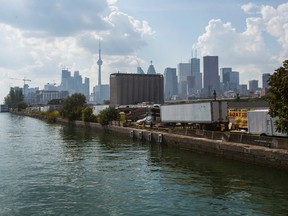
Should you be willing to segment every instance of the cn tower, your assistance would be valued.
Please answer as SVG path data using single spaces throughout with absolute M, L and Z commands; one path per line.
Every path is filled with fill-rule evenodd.
M 97 62 L 98 66 L 98 87 L 101 88 L 101 67 L 103 63 L 103 62 L 101 58 L 101 42 L 99 39 L 99 58 Z

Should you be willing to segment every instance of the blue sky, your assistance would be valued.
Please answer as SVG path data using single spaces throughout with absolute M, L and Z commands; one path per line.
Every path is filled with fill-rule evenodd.
M 63 0 L 40 1 L 36 0 L 0 0 L 0 103 L 8 93 L 10 86 L 23 86 L 23 78 L 31 79 L 30 86 L 43 88 L 44 84 L 52 81 L 60 85 L 61 69 L 66 66 L 72 70 L 79 70 L 83 77 L 87 75 L 91 80 L 91 87 L 97 84 L 98 39 L 102 41 L 103 66 L 102 83 L 108 83 L 110 74 L 118 71 L 123 72 L 135 72 L 138 63 L 146 73 L 151 59 L 157 72 L 162 74 L 166 67 L 176 67 L 179 62 L 188 62 L 192 54 L 192 49 L 197 49 L 198 57 L 202 60 L 203 55 L 219 55 L 219 67 L 231 67 L 240 73 L 240 83 L 247 84 L 250 79 L 258 79 L 261 84 L 261 73 L 271 73 L 282 64 L 283 60 L 288 57 L 288 2 L 278 0 L 259 0 L 255 1 L 231 0 L 221 0 L 217 1 L 207 0 L 198 1 L 194 0 L 78 0 L 71 1 Z

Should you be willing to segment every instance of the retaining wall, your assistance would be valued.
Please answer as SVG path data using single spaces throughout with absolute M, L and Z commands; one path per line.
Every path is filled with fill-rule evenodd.
M 67 124 L 71 124 L 80 127 L 92 127 L 99 131 L 104 131 L 108 133 L 114 132 L 123 134 L 132 138 L 142 140 L 148 142 L 157 142 L 169 146 L 192 151 L 210 153 L 232 159 L 250 163 L 274 167 L 276 168 L 288 170 L 288 140 L 283 138 L 251 136 L 244 134 L 218 132 L 195 130 L 196 131 L 188 130 L 176 133 L 171 131 L 164 131 L 144 129 L 137 129 L 126 127 L 111 125 L 102 127 L 99 123 L 92 123 L 80 121 L 69 122 L 68 120 L 58 118 L 56 122 Z M 30 116 L 36 118 L 40 116 Z
M 227 158 L 255 164 L 268 166 L 273 167 L 280 169 L 288 169 L 288 150 L 284 149 L 278 149 L 262 146 L 256 145 L 252 145 L 240 143 L 228 142 L 223 139 L 223 136 L 218 135 L 218 139 L 213 139 L 215 140 L 204 138 L 187 136 L 162 132 L 138 129 L 127 128 L 115 126 L 108 126 L 106 130 L 120 133 L 124 133 L 132 138 L 139 139 L 144 141 L 153 142 L 157 142 L 169 146 L 192 151 L 210 153 Z M 216 138 L 217 136 L 213 137 Z

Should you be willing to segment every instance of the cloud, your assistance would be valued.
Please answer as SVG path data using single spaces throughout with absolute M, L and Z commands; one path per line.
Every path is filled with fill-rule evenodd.
M 119 1 L 117 0 L 107 0 L 107 3 L 110 5 L 114 5 Z
M 259 9 L 259 6 L 256 4 L 250 2 L 250 3 L 242 5 L 241 8 L 244 12 L 248 14 L 252 14 L 256 13 Z
M 272 73 L 282 62 L 288 54 L 288 3 L 286 4 L 281 4 L 276 8 L 269 6 L 261 6 L 258 16 L 250 17 L 246 18 L 246 30 L 238 33 L 231 23 L 223 21 L 219 19 L 214 19 L 210 20 L 203 34 L 198 37 L 198 42 L 192 46 L 197 49 L 204 55 L 218 55 L 220 60 L 220 67 L 233 66 L 234 69 L 240 72 L 240 78 L 246 82 L 250 79 L 260 78 L 261 74 L 269 72 Z M 274 41 L 282 47 L 281 51 L 277 51 L 271 50 L 268 44 Z M 249 4 L 241 7 L 246 11 L 251 11 L 252 8 L 256 8 L 255 4 Z M 266 36 L 270 34 L 270 38 Z
M 254 18 L 250 18 L 246 20 L 246 31 L 242 33 L 237 32 L 231 23 L 223 23 L 223 21 L 219 19 L 215 20 L 210 20 L 206 28 L 206 32 L 198 37 L 198 43 L 193 47 L 200 49 L 202 55 L 219 55 L 223 63 L 230 64 L 236 64 L 259 63 L 263 61 L 263 52 L 265 58 L 269 56 L 265 47 L 263 39 L 261 35 L 262 24 L 260 19 Z M 260 59 L 259 53 L 262 53 L 261 57 Z
M 21 31 L 10 26 L 3 24 L 0 23 L 0 46 L 2 51 L 0 53 L 0 63 L 1 67 L 15 68 L 22 67 L 28 65 L 33 64 L 34 60 L 29 55 L 29 50 L 25 49 L 24 39 Z
M 2 22 L 23 30 L 35 32 L 38 32 L 38 35 L 63 36 L 72 35 L 82 31 L 91 30 L 101 30 L 109 28 L 109 26 L 103 18 L 103 14 L 108 7 L 106 0 L 99 0 L 95 1 L 91 0 L 73 0 L 72 4 L 70 0 L 53 0 L 49 1 L 27 0 L 14 0 L 10 1 L 0 0 L 1 7 L 0 8 L 0 22 Z
M 73 0 L 73 4 L 70 0 L 54 0 L 48 1 L 26 0 L 12 0 L 8 2 L 4 0 L 0 0 L 0 44 L 1 48 L 0 57 L 0 76 L 1 80 L 0 93 L 0 99 L 4 97 L 9 90 L 9 84 L 23 86 L 23 82 L 9 79 L 9 77 L 14 77 L 20 79 L 27 78 L 33 80 L 29 85 L 33 87 L 38 86 L 42 88 L 45 83 L 55 80 L 59 85 L 62 67 L 68 67 L 72 70 L 79 70 L 82 76 L 86 76 L 91 78 L 91 87 L 95 85 L 97 78 L 98 41 L 101 37 L 104 61 L 103 68 L 103 83 L 108 83 L 110 73 L 117 72 L 117 70 L 124 72 L 133 70 L 137 65 L 137 61 L 143 62 L 137 56 L 138 51 L 142 49 L 146 44 L 144 37 L 153 35 L 154 33 L 148 23 L 144 20 L 138 20 L 131 16 L 120 11 L 117 7 L 117 0 Z
M 282 59 L 286 57 L 287 59 L 288 51 L 288 3 L 286 3 L 280 5 L 276 8 L 269 6 L 262 6 L 261 9 L 261 13 L 264 24 L 266 28 L 267 34 L 268 32 L 271 36 L 275 37 L 278 42 L 282 47 L 282 51 L 279 58 Z
M 142 47 L 146 46 L 146 41 L 142 38 L 146 35 L 150 36 L 154 34 L 154 33 L 149 25 L 146 21 L 140 21 L 124 13 L 114 9 L 106 19 L 107 23 L 108 21 L 112 27 L 109 31 L 104 31 L 96 33 L 94 32 L 86 32 L 78 36 L 78 44 L 93 53 L 97 52 L 98 48 L 98 42 L 100 38 L 103 47 L 107 55 L 128 55 L 137 53 Z

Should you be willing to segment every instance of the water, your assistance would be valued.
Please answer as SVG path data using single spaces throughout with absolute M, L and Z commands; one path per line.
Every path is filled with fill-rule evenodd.
M 223 159 L 209 155 L 193 153 L 132 140 L 128 137 L 121 137 L 114 134 L 101 134 L 92 130 L 49 124 L 33 118 L 17 116 L 7 113 L 0 113 L 0 215 L 113 215 L 288 215 L 288 172 Z

